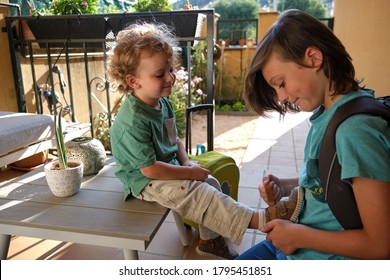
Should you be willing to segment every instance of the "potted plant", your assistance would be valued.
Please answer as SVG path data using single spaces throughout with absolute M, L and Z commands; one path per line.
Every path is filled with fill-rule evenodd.
M 51 43 L 50 46 L 61 48 L 65 46 L 65 42 L 80 39 L 105 39 L 107 32 L 105 22 L 106 21 L 103 15 L 97 15 L 100 0 L 54 0 L 48 9 L 42 9 L 38 11 L 34 10 L 30 11 L 33 16 L 26 21 L 36 40 L 64 40 L 64 43 Z M 87 48 L 102 48 L 102 42 L 87 42 Z M 79 48 L 83 47 L 83 42 L 68 42 L 68 47 L 75 48 Z M 46 47 L 46 43 L 40 43 L 40 47 Z
M 120 31 L 130 24 L 139 20 L 150 22 L 160 22 L 172 27 L 178 37 L 200 37 L 203 24 L 207 16 L 203 14 L 191 9 L 180 11 L 172 11 L 172 6 L 168 0 L 139 0 L 127 11 L 118 13 L 100 14 L 99 5 L 100 0 L 54 0 L 51 4 L 50 8 L 37 11 L 33 9 L 31 13 L 33 16 L 24 19 L 36 40 L 40 41 L 39 46 L 44 49 L 47 46 L 46 42 L 50 43 L 50 47 L 61 48 L 65 47 L 65 42 L 69 48 L 82 48 L 83 46 L 81 39 L 87 39 L 85 47 L 95 49 L 102 48 L 104 39 L 114 36 Z M 61 40 L 61 44 L 55 41 Z M 183 41 L 182 46 L 186 45 Z
M 68 161 L 67 158 L 63 132 L 62 127 L 62 117 L 63 108 L 61 108 L 58 115 L 56 113 L 54 116 L 54 123 L 56 146 L 57 153 L 58 159 L 46 164 L 44 168 L 46 179 L 50 189 L 52 193 L 56 196 L 60 197 L 64 197 L 71 196 L 78 192 L 80 187 L 83 176 L 83 163 L 79 161 Z
M 127 26 L 137 21 L 156 22 L 160 22 L 172 27 L 178 37 L 199 37 L 201 32 L 202 27 L 206 17 L 205 15 L 200 13 L 195 10 L 188 9 L 184 11 L 172 11 L 172 6 L 168 0 L 139 0 L 131 6 L 134 12 L 128 13 L 124 13 L 111 15 L 107 18 L 107 22 L 115 35 Z
M 135 10 L 136 11 L 140 12 L 147 11 L 168 11 L 172 10 L 172 4 L 170 4 L 168 0 L 139 0 L 132 6 Z

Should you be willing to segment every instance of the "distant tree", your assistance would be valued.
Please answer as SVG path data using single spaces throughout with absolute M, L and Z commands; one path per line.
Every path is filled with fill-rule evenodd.
M 321 18 L 325 17 L 326 13 L 326 10 L 321 0 L 279 0 L 278 3 L 278 11 L 282 11 L 290 9 L 298 9 L 306 12 L 317 18 Z
M 257 18 L 260 7 L 256 0 L 237 0 L 233 1 L 229 0 L 216 0 L 213 5 L 217 13 L 220 14 L 220 19 L 230 19 L 228 20 L 237 19 L 252 19 Z
M 233 1 L 229 0 L 216 0 L 213 4 L 216 13 L 220 14 L 219 22 L 218 35 L 218 39 L 232 39 L 234 44 L 238 44 L 237 40 L 241 38 L 254 38 L 256 35 L 256 27 L 250 21 L 234 22 L 222 22 L 225 20 L 248 20 L 257 19 L 260 6 L 256 0 L 237 0 Z M 257 25 L 257 21 L 255 24 Z

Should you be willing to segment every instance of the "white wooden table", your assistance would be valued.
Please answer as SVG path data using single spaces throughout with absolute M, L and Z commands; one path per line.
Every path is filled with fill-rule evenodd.
M 128 201 L 123 201 L 123 194 L 122 183 L 114 176 L 115 164 L 110 157 L 105 167 L 100 171 L 98 175 L 85 177 L 79 192 L 72 197 L 62 198 L 55 197 L 50 191 L 44 176 L 43 167 L 39 168 L 11 181 L 0 188 L 0 258 L 6 260 L 11 237 L 13 235 L 23 236 L 85 244 L 119 248 L 123 248 L 125 259 L 138 259 L 138 250 L 145 251 L 169 212 L 169 210 L 154 203 L 144 202 L 134 198 Z

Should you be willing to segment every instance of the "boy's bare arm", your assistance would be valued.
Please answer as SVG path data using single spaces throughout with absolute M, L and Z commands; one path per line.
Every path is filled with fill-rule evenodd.
M 177 144 L 178 148 L 177 157 L 178 160 L 182 166 L 189 166 L 193 165 L 191 161 L 189 159 L 187 152 L 186 152 L 183 144 L 179 138 L 177 138 Z
M 192 180 L 205 181 L 209 174 L 209 170 L 202 167 L 198 164 L 194 164 L 190 161 L 188 156 L 182 143 L 178 137 L 177 142 L 178 147 L 177 158 L 181 165 L 182 166 L 178 166 L 159 161 L 157 161 L 151 165 L 141 169 L 142 174 L 147 177 L 150 178 L 162 180 Z
M 174 165 L 159 161 L 156 162 L 149 166 L 140 169 L 141 173 L 145 176 L 149 178 L 163 180 L 191 180 L 204 181 L 208 178 L 209 171 L 199 165 L 183 166 L 178 165 Z

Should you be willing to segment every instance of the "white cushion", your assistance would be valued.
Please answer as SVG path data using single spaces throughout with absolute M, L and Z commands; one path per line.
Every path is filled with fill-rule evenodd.
M 21 148 L 26 147 L 34 143 L 49 139 L 54 136 L 54 116 L 38 114 L 25 113 L 5 112 L 0 112 L 0 156 L 4 155 Z

